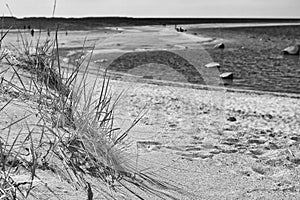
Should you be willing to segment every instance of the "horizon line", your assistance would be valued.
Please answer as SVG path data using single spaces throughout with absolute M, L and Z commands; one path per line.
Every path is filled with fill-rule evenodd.
M 119 16 L 115 15 L 97 16 L 53 16 L 55 17 L 47 16 L 26 16 L 22 17 L 14 16 L 4 16 L 4 15 L 1 17 L 8 18 L 15 18 L 19 19 L 32 18 L 42 18 L 53 19 L 57 18 L 74 19 L 94 18 L 122 18 L 141 19 L 285 19 L 300 20 L 300 17 L 290 16 L 291 17 L 267 16 Z

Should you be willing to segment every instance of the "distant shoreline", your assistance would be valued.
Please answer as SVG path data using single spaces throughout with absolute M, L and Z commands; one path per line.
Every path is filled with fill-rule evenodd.
M 5 29 L 10 27 L 18 29 L 28 29 L 32 28 L 37 29 L 55 29 L 59 25 L 60 29 L 69 30 L 85 30 L 94 29 L 97 27 L 107 27 L 132 26 L 156 25 L 195 24 L 202 24 L 225 23 L 300 23 L 300 19 L 294 18 L 144 18 L 122 17 L 96 17 L 74 18 L 57 18 L 35 17 L 22 18 L 8 17 L 1 17 L 1 27 Z

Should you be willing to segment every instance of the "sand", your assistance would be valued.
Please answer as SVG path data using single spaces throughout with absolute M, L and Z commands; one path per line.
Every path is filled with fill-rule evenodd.
M 169 86 L 155 86 L 144 84 L 134 84 L 128 83 L 128 90 L 120 103 L 120 111 L 123 115 L 122 120 L 133 120 L 137 113 L 148 103 L 149 112 L 132 132 L 130 138 L 137 142 L 139 150 L 147 157 L 149 156 L 146 167 L 155 159 L 154 168 L 162 168 L 174 173 L 174 177 L 169 177 L 184 185 L 196 196 L 190 199 L 240 199 L 256 199 L 260 197 L 267 199 L 283 199 L 299 198 L 298 156 L 299 112 L 299 98 L 281 97 L 274 95 L 259 95 L 248 93 L 240 93 L 226 92 L 223 108 L 211 102 L 211 96 L 217 95 L 216 92 L 173 87 Z M 120 87 L 120 83 L 116 82 L 111 85 L 116 88 Z M 171 157 L 171 160 L 165 158 L 166 155 Z M 163 162 L 158 159 L 163 156 Z M 125 87 L 123 82 L 121 88 Z M 164 170 L 160 170 L 163 175 Z
M 186 79 L 169 68 L 167 72 L 178 79 L 160 80 L 155 77 L 149 80 L 144 78 L 146 65 L 139 70 L 132 69 L 130 76 L 123 72 L 113 73 L 110 85 L 113 95 L 125 91 L 116 109 L 115 114 L 116 118 L 115 125 L 125 130 L 141 112 L 146 111 L 145 115 L 129 134 L 128 139 L 133 143 L 131 157 L 138 161 L 137 169 L 155 172 L 161 179 L 172 181 L 183 190 L 178 199 L 300 199 L 300 179 L 299 175 L 300 153 L 299 149 L 300 135 L 300 96 L 296 94 L 251 91 L 226 88 L 218 83 L 212 87 L 201 86 L 189 83 Z M 117 57 L 115 53 L 100 51 L 107 49 L 112 45 L 112 49 L 116 48 L 126 52 L 147 48 L 180 50 L 194 53 L 197 49 L 199 54 L 204 51 L 203 44 L 213 45 L 212 39 L 207 36 L 199 39 L 193 36 L 175 33 L 171 28 L 162 32 L 159 27 L 147 27 L 131 28 L 127 33 L 124 27 L 124 36 L 115 35 L 120 41 L 109 38 L 103 46 L 97 46 L 93 61 L 105 58 L 109 60 Z M 58 195 L 62 199 L 86 199 L 85 193 L 71 189 L 66 183 L 61 184 L 51 173 L 43 172 L 42 176 Z M 1 127 L 8 123 L 7 117 L 11 116 L 16 119 L 33 110 L 24 106 L 31 100 L 27 98 L 25 104 L 23 98 L 16 98 L 14 106 L 6 107 L 5 112 L 1 112 Z M 140 42 L 126 44 L 126 41 L 134 41 L 128 35 L 142 33 L 141 38 L 150 35 L 153 41 L 145 41 L 144 46 L 139 46 Z M 156 44 L 153 34 L 163 34 L 165 38 L 163 43 Z M 100 64 L 95 63 L 90 67 L 91 82 Z M 10 95 L 1 95 L 1 107 L 9 100 Z M 44 199 L 49 198 L 46 190 L 42 190 L 43 187 L 38 187 Z M 95 192 L 95 199 L 102 199 L 101 194 Z M 162 69 L 162 66 L 152 65 L 153 69 Z M 210 58 L 201 62 L 201 68 Z M 99 67 L 105 67 L 110 61 L 106 62 Z

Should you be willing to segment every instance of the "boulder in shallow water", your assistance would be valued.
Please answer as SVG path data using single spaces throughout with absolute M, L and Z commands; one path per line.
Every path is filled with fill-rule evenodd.
M 220 68 L 220 64 L 216 62 L 212 62 L 205 65 L 206 68 L 215 68 L 219 69 Z
M 283 50 L 281 51 L 286 55 L 299 55 L 300 51 L 300 45 L 293 45 L 295 46 L 290 46 L 286 48 Z
M 225 44 L 223 43 L 219 43 L 215 45 L 214 48 L 215 49 L 224 49 L 225 48 Z
M 222 73 L 220 76 L 220 78 L 224 79 L 228 79 L 232 80 L 233 78 L 233 73 L 231 72 L 224 72 L 226 73 Z
M 227 72 L 220 74 L 220 78 L 223 80 L 223 84 L 226 85 L 232 85 L 233 83 L 233 73 L 231 72 Z

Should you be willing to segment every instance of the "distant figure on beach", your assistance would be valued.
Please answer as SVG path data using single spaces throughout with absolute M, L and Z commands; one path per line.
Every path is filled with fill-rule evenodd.
M 68 33 L 67 30 L 65 34 L 67 37 Z
M 175 23 L 175 28 L 177 32 L 186 32 L 188 30 L 181 28 L 183 27 L 179 27 L 179 29 Z
M 27 27 L 28 30 L 31 30 L 31 26 L 29 24 Z
M 31 35 L 33 38 L 34 34 L 34 29 L 31 29 Z
M 50 37 L 50 29 L 48 27 L 47 32 L 48 37 Z

